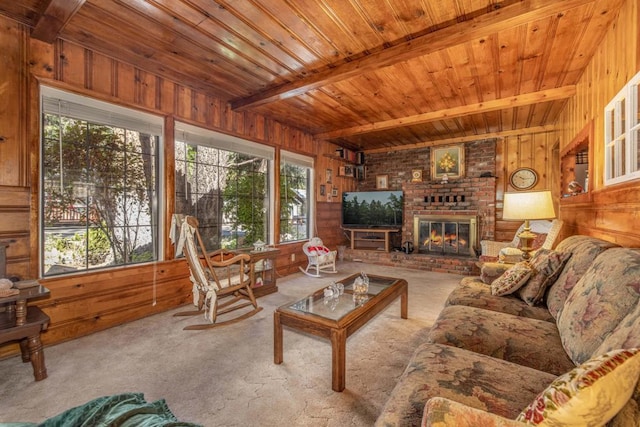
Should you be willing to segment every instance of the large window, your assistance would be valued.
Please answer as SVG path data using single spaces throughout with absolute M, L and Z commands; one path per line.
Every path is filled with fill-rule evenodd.
M 176 212 L 195 216 L 199 221 L 199 231 L 208 250 L 214 250 L 222 247 L 232 249 L 251 246 L 258 240 L 271 244 L 270 221 L 273 204 L 270 197 L 271 167 L 275 152 L 272 148 L 230 136 L 177 122 L 175 138 L 175 162 Z
M 640 72 L 628 83 L 605 108 L 605 185 L 614 184 L 640 178 L 640 153 L 638 149 L 640 136 L 640 110 L 638 105 L 640 96 Z
M 284 151 L 282 150 L 280 168 L 280 242 L 289 242 L 309 239 L 311 234 L 311 197 L 313 162 L 311 158 Z
M 42 88 L 42 152 L 41 156 L 42 256 L 42 275 L 46 276 L 112 266 L 119 266 L 157 260 L 160 247 L 158 202 L 159 196 L 159 162 L 158 149 L 162 132 L 162 118 L 146 114 L 49 88 Z

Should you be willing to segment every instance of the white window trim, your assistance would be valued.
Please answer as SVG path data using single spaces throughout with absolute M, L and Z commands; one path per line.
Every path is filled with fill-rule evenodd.
M 638 87 L 640 83 L 640 71 L 620 90 L 604 109 L 604 186 L 622 183 L 640 178 L 640 168 L 637 164 L 637 155 L 640 142 L 638 136 L 640 129 L 640 121 L 638 117 L 639 110 Z M 614 149 L 615 163 L 612 164 L 611 153 L 610 149 L 613 144 Z M 621 106 L 624 101 L 625 107 L 625 118 L 621 117 Z M 612 124 L 609 118 L 612 113 L 614 114 L 613 133 L 611 128 Z M 625 130 L 619 129 L 624 119 Z M 623 145 L 616 141 L 625 141 Z M 612 140 L 611 134 L 615 135 Z
M 160 136 L 159 147 L 163 146 L 165 137 L 164 132 L 164 117 L 144 112 L 133 108 L 129 108 L 44 85 L 40 89 L 40 107 L 39 116 L 41 121 L 44 113 L 57 113 L 51 110 L 52 105 L 49 101 L 54 98 L 60 101 L 57 106 L 62 114 L 82 120 L 98 121 L 104 124 L 116 126 L 123 126 L 132 130 L 151 133 Z M 158 159 L 158 175 L 157 202 L 160 208 L 166 203 L 164 184 L 165 164 L 164 151 L 159 148 L 157 153 Z M 151 264 L 164 261 L 165 245 L 164 246 L 165 236 L 164 228 L 165 218 L 164 209 L 158 209 L 158 234 L 157 261 L 150 261 Z M 40 277 L 44 277 L 44 240 L 42 236 L 44 232 L 43 222 L 44 214 L 44 204 L 39 202 L 39 251 Z M 39 139 L 39 155 L 41 160 L 43 155 L 42 139 L 44 130 L 41 125 Z M 124 268 L 148 263 L 141 263 L 132 265 L 119 265 L 108 268 Z M 39 167 L 39 181 L 43 181 L 42 170 Z M 95 114 L 107 113 L 107 115 L 96 118 Z M 87 271 L 79 271 L 78 274 L 85 274 Z
M 268 210 L 269 224 L 269 229 L 266 243 L 270 245 L 275 244 L 275 174 L 275 149 L 269 146 L 205 128 L 188 124 L 183 122 L 175 121 L 175 140 L 199 145 L 203 145 L 228 151 L 265 158 L 269 163 L 269 172 L 268 176 L 270 193 Z
M 308 167 L 311 171 L 309 178 L 309 198 L 308 202 L 310 211 L 308 220 L 309 228 L 309 238 L 315 237 L 316 226 L 315 225 L 316 209 L 315 190 L 315 177 L 314 158 L 309 156 L 299 154 L 284 150 L 280 150 L 280 156 L 281 162 L 284 160 L 292 164 L 295 164 L 299 166 Z M 294 243 L 298 243 L 298 241 L 294 241 L 290 242 L 279 242 L 285 244 Z

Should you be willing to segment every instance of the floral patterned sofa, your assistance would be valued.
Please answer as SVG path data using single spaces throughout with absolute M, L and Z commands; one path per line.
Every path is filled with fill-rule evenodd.
M 640 249 L 621 248 L 612 243 L 585 236 L 571 236 L 560 243 L 555 250 L 534 257 L 527 266 L 531 273 L 526 280 L 511 280 L 509 286 L 517 281 L 520 288 L 502 296 L 495 295 L 497 282 L 487 285 L 478 278 L 465 277 L 448 298 L 447 303 L 429 332 L 428 340 L 417 348 L 376 422 L 377 426 L 507 426 L 535 425 L 543 420 L 542 425 L 581 425 L 636 426 L 640 425 L 640 308 Z M 612 377 L 623 369 L 617 366 L 624 366 L 623 382 Z M 532 282 L 543 288 L 533 292 L 527 288 Z M 558 421 L 563 416 L 577 422 Z M 625 356 L 623 363 L 618 364 L 622 350 Z M 535 258 L 545 258 L 546 265 Z

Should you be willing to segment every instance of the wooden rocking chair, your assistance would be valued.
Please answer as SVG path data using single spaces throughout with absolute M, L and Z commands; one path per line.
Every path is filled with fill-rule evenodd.
M 207 254 L 201 237 L 198 231 L 198 220 L 192 216 L 174 215 L 175 226 L 179 227 L 179 238 L 176 244 L 176 255 L 180 254 L 183 248 L 191 274 L 190 278 L 193 284 L 193 292 L 194 304 L 198 310 L 177 313 L 173 316 L 189 316 L 203 313 L 209 323 L 187 326 L 183 330 L 201 330 L 229 324 L 251 317 L 263 309 L 258 305 L 251 288 L 251 280 L 245 270 L 250 260 L 250 256 L 246 254 L 238 254 L 222 249 Z M 219 321 L 217 316 L 249 306 L 253 306 L 253 310 L 225 321 Z M 201 254 L 197 252 L 199 246 Z

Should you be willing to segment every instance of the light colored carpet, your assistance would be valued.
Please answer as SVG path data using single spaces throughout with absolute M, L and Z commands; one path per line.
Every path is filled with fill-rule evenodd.
M 373 424 L 417 345 L 424 340 L 428 328 L 434 321 L 449 293 L 460 280 L 461 276 L 358 263 L 339 262 L 340 273 L 312 279 L 299 273 L 278 279 L 279 292 L 258 299 L 264 309 L 254 317 L 236 324 L 205 331 L 182 331 L 185 325 L 200 322 L 200 318 L 172 316 L 178 309 L 44 349 L 49 378 L 39 382 L 34 382 L 30 363 L 23 364 L 18 356 L 0 362 L 0 422 L 38 422 L 97 397 L 125 392 L 142 392 L 148 401 L 164 398 L 173 412 L 180 420 L 199 423 L 205 426 L 369 426 Z M 329 341 L 284 328 L 284 364 L 273 364 L 273 310 L 279 306 L 297 300 L 337 279 L 361 270 L 374 274 L 406 278 L 409 284 L 409 319 L 401 320 L 399 299 L 347 340 L 346 391 L 338 393 L 331 391 L 331 347 Z

